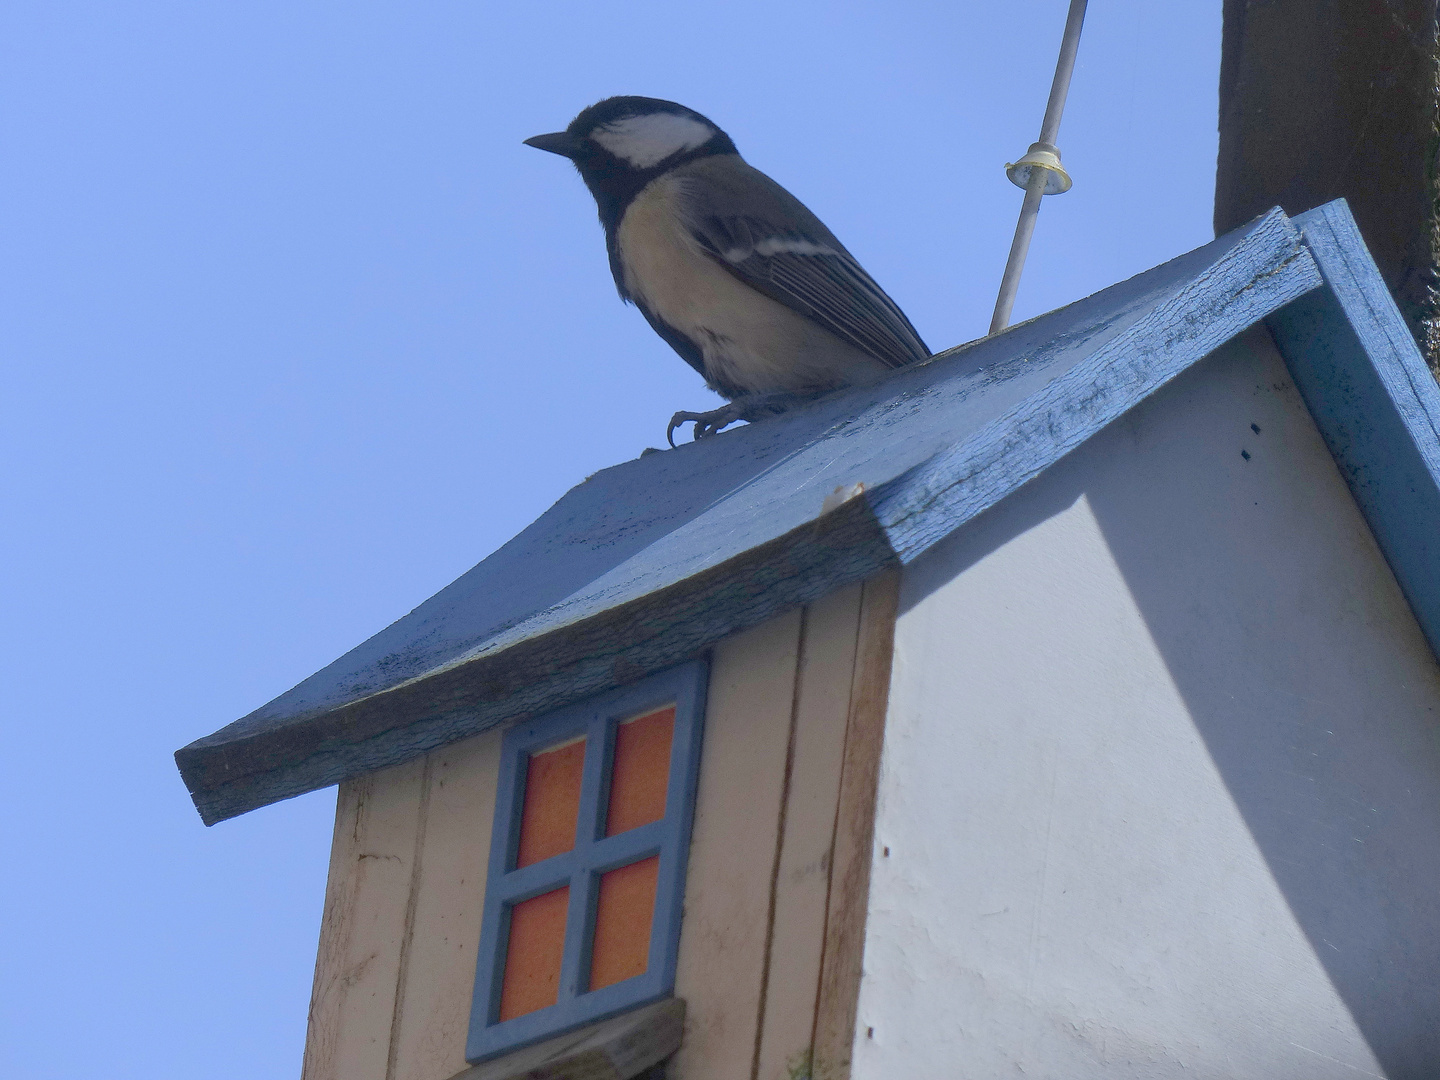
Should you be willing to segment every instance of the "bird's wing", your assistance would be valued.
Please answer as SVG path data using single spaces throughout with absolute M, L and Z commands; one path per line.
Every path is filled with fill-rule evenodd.
M 683 170 L 686 224 L 706 252 L 741 281 L 818 323 L 837 336 L 893 368 L 926 359 L 931 354 L 905 315 L 816 216 L 780 185 L 737 158 L 728 156 L 704 158 Z

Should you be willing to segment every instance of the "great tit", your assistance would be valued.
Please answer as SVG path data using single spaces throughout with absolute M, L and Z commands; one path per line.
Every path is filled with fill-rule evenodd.
M 926 359 L 931 354 L 905 315 L 816 216 L 779 184 L 744 162 L 730 137 L 704 116 L 672 101 L 617 95 L 584 109 L 564 131 L 531 137 L 525 144 L 571 159 L 596 201 L 614 278 L 622 300 L 635 303 L 656 332 L 731 404 L 706 413 L 677 412 L 666 433 L 672 444 L 675 427 L 693 420 L 697 439 L 733 423 L 781 411 L 798 401 L 839 387 L 870 382 L 899 367 Z

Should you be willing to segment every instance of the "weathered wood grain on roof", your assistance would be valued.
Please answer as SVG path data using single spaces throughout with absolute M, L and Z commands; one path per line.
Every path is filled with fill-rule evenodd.
M 1323 286 L 1318 261 L 1344 259 L 1388 301 L 1357 236 L 1313 250 L 1278 209 L 1200 249 L 1064 308 L 899 372 L 881 384 L 844 391 L 791 413 L 604 470 L 573 489 L 523 532 L 420 607 L 269 704 L 176 753 L 177 761 L 202 817 L 210 823 L 409 758 L 456 739 L 611 688 L 696 655 L 718 639 L 922 552 L 1013 491 L 1235 335 Z M 1404 402 L 1382 393 L 1374 408 L 1399 414 L 1405 438 L 1436 441 L 1419 429 L 1440 417 L 1440 403 L 1415 390 Z M 824 498 L 836 488 L 859 483 L 864 493 L 823 514 Z M 1342 303 L 1324 317 L 1344 322 L 1382 317 Z M 1440 641 L 1439 603 L 1430 615 L 1416 609 L 1433 641 Z M 1386 361 L 1401 370 L 1422 363 L 1413 348 Z M 1440 466 L 1414 475 L 1440 491 Z

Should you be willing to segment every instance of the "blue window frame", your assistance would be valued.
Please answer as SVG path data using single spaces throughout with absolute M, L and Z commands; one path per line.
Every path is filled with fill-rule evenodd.
M 634 685 L 513 727 L 503 740 L 474 993 L 466 1058 L 474 1063 L 667 996 L 673 992 L 688 851 L 699 762 L 707 671 L 703 662 L 692 662 L 650 677 Z M 595 991 L 588 988 L 600 875 L 658 854 L 658 869 L 646 971 Z M 605 837 L 610 777 L 618 725 L 673 704 L 675 709 L 663 819 Z M 509 945 L 511 913 L 517 903 L 569 886 L 557 999 L 554 1004 L 503 1021 L 499 1019 Z M 585 739 L 575 843 L 571 850 L 516 869 L 529 756 L 581 736 Z

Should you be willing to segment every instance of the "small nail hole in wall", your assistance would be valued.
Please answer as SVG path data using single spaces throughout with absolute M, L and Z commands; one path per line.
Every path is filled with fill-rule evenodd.
M 872 1025 L 871 1027 L 867 1027 L 867 1038 L 873 1039 L 874 1035 L 874 1029 Z
M 890 848 L 886 845 L 883 849 L 883 857 L 887 858 L 890 857 Z

